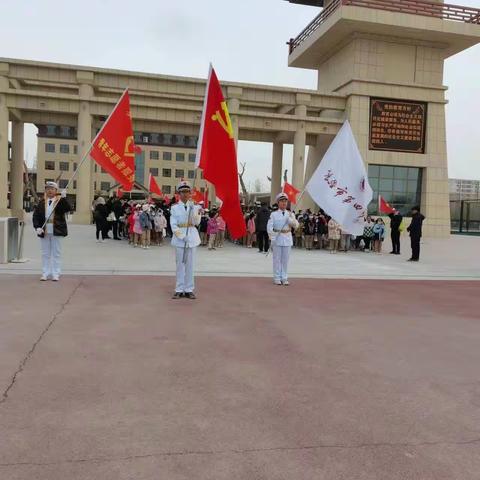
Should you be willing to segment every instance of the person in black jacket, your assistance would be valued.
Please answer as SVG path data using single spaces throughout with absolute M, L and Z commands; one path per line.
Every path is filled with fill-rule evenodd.
M 46 281 L 50 276 L 54 282 L 59 280 L 61 271 L 61 243 L 60 239 L 68 235 L 67 225 L 65 215 L 72 209 L 66 198 L 66 190 L 62 190 L 61 194 L 57 194 L 58 186 L 55 182 L 46 182 L 44 198 L 35 206 L 33 214 L 33 226 L 41 242 L 42 260 L 42 275 L 40 280 Z
M 97 197 L 96 204 L 94 212 L 94 216 L 96 228 L 96 238 L 97 242 L 104 242 L 107 237 L 108 239 L 108 231 L 109 227 L 107 219 L 108 212 L 105 200 L 103 197 Z M 101 233 L 102 238 L 100 241 L 100 234 Z
M 267 207 L 265 202 L 262 202 L 261 207 L 258 211 L 256 216 L 255 223 L 258 247 L 260 252 L 269 252 L 269 237 L 267 231 L 267 227 L 268 221 L 270 217 L 270 211 Z
M 408 261 L 419 261 L 420 251 L 420 240 L 422 236 L 422 225 L 425 218 L 420 212 L 420 207 L 417 206 L 412 208 L 412 217 L 411 222 L 407 230 L 409 232 L 411 240 L 412 256 Z
M 403 217 L 398 210 L 394 210 L 394 212 L 388 215 L 391 220 L 390 225 L 391 233 L 392 251 L 389 253 L 399 255 L 400 253 L 400 234 L 401 236 L 400 228 L 403 218 Z

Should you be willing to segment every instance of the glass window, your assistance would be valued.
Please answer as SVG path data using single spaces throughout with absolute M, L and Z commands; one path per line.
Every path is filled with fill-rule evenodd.
M 162 171 L 162 176 L 165 177 L 170 178 L 171 176 L 171 169 L 165 169 L 165 167 Z
M 151 151 L 150 152 L 150 159 L 153 160 L 159 160 L 159 151 L 153 150 Z
M 186 137 L 186 146 L 191 147 L 196 147 L 197 145 L 197 137 L 193 136 L 188 136 L 190 137 Z
M 176 169 L 175 172 L 175 178 L 183 178 L 184 176 L 184 170 L 182 169 Z
M 74 171 L 77 170 L 77 164 L 75 161 L 73 164 L 73 169 Z
M 55 170 L 55 162 L 53 161 L 45 161 L 45 170 Z
M 73 149 L 73 153 L 76 154 L 78 153 L 78 146 L 76 145 L 74 145 Z
M 404 167 L 395 167 L 394 170 L 394 178 L 397 179 L 406 179 L 407 177 L 408 172 L 408 168 Z
M 108 191 L 110 188 L 110 183 L 108 182 L 101 182 L 101 184 L 100 189 L 104 191 Z
M 411 180 L 418 180 L 419 173 L 420 169 L 416 168 L 409 168 L 408 171 L 408 179 Z
M 143 143 L 148 144 L 150 139 L 149 134 L 144 134 L 146 133 L 142 134 L 142 141 Z
M 71 136 L 71 127 L 65 126 L 61 126 L 60 129 L 60 135 L 61 137 L 65 137 L 67 138 Z
M 45 146 L 45 152 L 52 153 L 56 152 L 55 151 L 55 144 L 50 143 L 46 143 Z
M 394 167 L 390 166 L 381 166 L 380 169 L 380 173 L 379 178 L 388 179 L 393 179 Z
M 73 180 L 72 184 L 73 182 L 73 189 L 75 190 L 77 187 L 77 181 L 75 180 Z
M 176 153 L 176 161 L 183 161 L 181 162 L 185 161 L 185 154 L 183 153 Z
M 150 174 L 154 175 L 152 176 L 157 176 L 158 178 L 159 169 L 157 168 L 150 168 L 149 170 Z
M 69 171 L 69 163 L 67 162 L 59 162 L 61 172 L 62 171 Z
M 169 185 L 162 185 L 162 193 L 166 194 L 170 194 L 171 192 L 171 186 Z
M 170 134 L 164 134 L 163 137 L 163 143 L 166 145 L 172 145 L 172 135 Z
M 67 187 L 68 181 L 69 180 L 64 179 L 60 179 L 58 183 L 59 187 L 63 189 Z
M 60 153 L 69 154 L 70 149 L 68 144 L 60 144 Z
M 392 191 L 393 189 L 393 180 L 389 179 L 380 178 L 379 185 L 379 190 L 382 191 Z
M 188 178 L 190 179 L 194 179 L 195 177 L 195 171 L 193 170 L 188 170 Z
M 175 144 L 178 145 L 184 146 L 186 143 L 186 137 L 183 135 L 176 135 L 175 138 Z
M 172 153 L 170 152 L 163 152 L 163 160 L 166 161 L 171 161 L 172 159 Z
M 394 180 L 393 183 L 393 188 L 394 192 L 405 192 L 407 186 L 406 181 L 402 180 Z
M 378 178 L 380 173 L 380 167 L 377 165 L 369 165 L 368 167 L 368 171 L 369 177 L 374 177 Z
M 56 136 L 57 127 L 54 125 L 47 125 L 47 135 L 50 136 Z
M 150 143 L 153 144 L 158 145 L 160 142 L 160 135 L 157 133 L 151 133 L 150 136 Z
M 194 163 L 196 159 L 196 154 L 189 154 L 188 159 L 189 162 Z
M 138 144 L 142 143 L 142 134 L 138 132 L 135 132 L 134 135 L 134 141 L 137 145 Z

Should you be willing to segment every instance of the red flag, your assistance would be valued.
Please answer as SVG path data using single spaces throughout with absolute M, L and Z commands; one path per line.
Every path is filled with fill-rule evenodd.
M 118 188 L 116 193 L 116 197 L 119 199 L 121 199 L 123 197 L 124 193 L 122 189 L 120 188 Z
M 391 207 L 391 205 L 385 201 L 381 195 L 379 195 L 379 212 L 382 213 L 390 214 L 395 212 L 395 209 Z
M 192 192 L 192 200 L 193 198 L 194 202 L 199 203 L 204 200 L 204 196 L 203 195 L 200 191 L 195 188 L 194 188 Z
M 149 188 L 148 186 L 149 192 L 156 194 L 162 198 L 163 196 L 163 194 L 158 184 L 152 174 L 150 172 L 149 179 Z
M 202 168 L 204 178 L 214 185 L 216 190 L 216 196 L 222 200 L 222 212 L 232 238 L 236 239 L 246 235 L 246 227 L 241 208 L 239 198 L 237 158 L 233 129 L 225 100 L 216 74 L 211 66 L 208 79 L 197 152 L 196 166 Z
M 283 192 L 287 195 L 290 202 L 290 203 L 295 204 L 297 203 L 297 196 L 300 191 L 298 190 L 292 185 L 287 182 L 285 182 L 283 188 Z
M 125 90 L 119 101 L 95 138 L 90 155 L 94 160 L 128 191 L 132 189 L 135 176 L 135 147 L 133 133 L 128 90 Z

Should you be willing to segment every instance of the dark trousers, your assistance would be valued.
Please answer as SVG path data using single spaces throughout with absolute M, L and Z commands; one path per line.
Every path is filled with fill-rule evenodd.
M 393 253 L 398 254 L 400 254 L 400 231 L 396 230 L 392 230 L 391 233 L 392 249 Z
M 106 221 L 100 220 L 96 220 L 95 224 L 96 226 L 96 239 L 98 240 L 101 232 L 102 235 L 102 239 L 103 239 L 107 238 L 108 234 L 108 225 Z
M 419 236 L 411 236 L 411 241 L 412 257 L 410 257 L 414 260 L 419 260 L 420 252 L 420 241 L 421 237 Z
M 119 222 L 118 221 L 114 221 L 113 223 L 112 221 L 112 228 L 113 236 L 116 240 L 117 239 L 119 235 L 118 234 L 118 226 Z
M 269 239 L 267 231 L 258 231 L 257 234 L 257 239 L 258 247 L 260 252 L 268 252 L 269 248 Z

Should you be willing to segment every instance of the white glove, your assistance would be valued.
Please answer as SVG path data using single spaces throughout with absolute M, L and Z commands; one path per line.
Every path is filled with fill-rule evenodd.
M 62 189 L 61 192 L 61 198 L 66 198 L 67 196 L 67 191 L 66 189 Z
M 39 236 L 43 234 L 44 232 L 44 230 L 43 229 L 39 227 L 40 228 L 36 228 L 36 232 L 38 236 L 39 234 Z
M 185 235 L 181 233 L 183 232 L 180 230 L 176 230 L 174 233 L 176 237 L 180 239 L 184 239 L 185 237 Z

